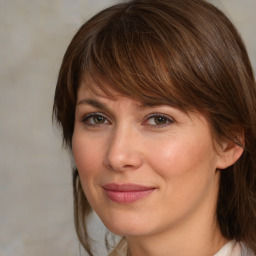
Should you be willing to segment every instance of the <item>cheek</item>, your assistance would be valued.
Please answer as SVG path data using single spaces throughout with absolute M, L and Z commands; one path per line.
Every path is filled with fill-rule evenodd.
M 79 136 L 74 133 L 74 135 L 72 141 L 72 150 L 74 159 L 79 172 L 80 176 L 89 176 L 92 174 L 96 174 L 97 170 L 99 170 L 99 165 L 102 161 L 101 156 L 101 152 L 100 148 L 97 144 L 93 144 L 91 140 L 87 137 Z
M 155 147 L 149 147 L 151 148 L 148 152 L 148 158 L 152 166 L 154 166 L 154 169 L 158 171 L 160 175 L 171 176 L 181 176 L 186 175 L 190 173 L 202 172 L 203 174 L 209 170 L 215 170 L 216 159 L 216 155 L 211 143 L 211 140 L 200 140 L 183 137 L 181 138 L 173 139 L 169 141 L 167 140 L 161 143 L 155 143 Z
M 163 143 L 155 148 L 155 153 L 150 152 L 150 164 L 153 169 L 161 178 L 161 193 L 164 203 L 169 208 L 168 213 L 172 212 L 174 218 L 179 218 L 194 210 L 203 200 L 204 196 L 209 195 L 210 191 L 217 191 L 218 187 L 215 184 L 215 169 L 216 157 L 210 141 L 202 141 L 194 140 L 188 140 L 171 141 L 173 143 Z
M 88 137 L 90 136 L 79 136 L 74 133 L 72 141 L 72 149 L 74 160 L 79 173 L 81 184 L 83 188 L 85 194 L 90 204 L 93 209 L 97 209 L 97 204 L 98 200 L 97 191 L 95 187 L 95 180 L 97 180 L 97 177 L 101 175 L 101 171 L 102 169 L 100 165 L 102 162 L 102 151 L 100 145 L 93 140 Z

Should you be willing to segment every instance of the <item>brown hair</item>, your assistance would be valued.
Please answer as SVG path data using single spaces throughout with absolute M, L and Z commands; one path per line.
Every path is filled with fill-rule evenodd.
M 225 15 L 215 7 L 203 0 L 135 0 L 113 6 L 104 10 L 87 21 L 78 31 L 71 42 L 65 54 L 60 70 L 56 89 L 53 113 L 57 121 L 61 125 L 64 143 L 71 149 L 71 144 L 74 126 L 74 118 L 77 91 L 81 82 L 92 80 L 97 84 L 97 88 L 108 94 L 110 88 L 125 95 L 153 104 L 165 103 L 170 104 L 185 111 L 196 110 L 206 114 L 216 141 L 223 139 L 230 140 L 239 145 L 243 145 L 237 135 L 243 131 L 245 140 L 244 153 L 234 165 L 221 172 L 221 176 L 217 209 L 217 216 L 221 231 L 226 238 L 242 241 L 256 253 L 256 103 L 256 89 L 254 76 L 248 56 L 243 43 L 236 29 Z M 82 189 L 76 167 L 73 172 L 75 223 L 77 232 L 81 243 L 86 250 L 91 255 L 85 220 L 91 209 Z M 95 90 L 88 81 L 87 85 L 89 89 Z

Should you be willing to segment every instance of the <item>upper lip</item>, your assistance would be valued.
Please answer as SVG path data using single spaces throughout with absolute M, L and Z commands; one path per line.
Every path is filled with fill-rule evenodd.
M 155 187 L 151 186 L 147 186 L 135 184 L 129 183 L 123 184 L 110 183 L 103 185 L 103 188 L 107 190 L 123 192 L 139 191 L 143 191 L 155 189 Z

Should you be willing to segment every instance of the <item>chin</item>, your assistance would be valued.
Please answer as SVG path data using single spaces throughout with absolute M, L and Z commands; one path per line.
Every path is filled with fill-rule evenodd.
M 126 237 L 131 236 L 129 237 L 140 236 L 145 235 L 147 232 L 146 233 L 144 229 L 142 232 L 142 230 L 135 228 L 137 229 L 133 229 L 130 227 L 116 227 L 110 226 L 112 227 L 107 227 L 109 231 L 110 231 L 114 234 L 120 236 L 124 236 Z
M 103 222 L 107 229 L 113 233 L 120 236 L 138 236 L 145 235 L 149 233 L 151 233 L 149 229 L 148 231 L 149 225 L 144 222 L 143 223 L 136 221 L 136 218 L 133 218 L 130 220 L 126 218 L 120 218 L 122 219 L 106 220 L 102 219 Z

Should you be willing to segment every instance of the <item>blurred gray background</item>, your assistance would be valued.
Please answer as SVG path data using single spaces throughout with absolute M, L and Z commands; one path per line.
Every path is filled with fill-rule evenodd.
M 58 71 L 65 50 L 70 40 L 81 24 L 99 10 L 118 1 L 110 0 L 19 0 L 0 0 L 0 256 L 70 256 L 79 254 L 79 247 L 75 234 L 73 224 L 72 193 L 71 174 L 68 155 L 61 147 L 61 138 L 58 130 L 52 126 L 51 117 L 53 98 Z M 245 41 L 255 71 L 256 69 L 256 0 L 212 0 L 212 2 L 221 8 L 236 25 Z M 99 221 L 94 219 L 91 223 L 94 237 L 101 240 L 104 231 Z M 97 244 L 99 256 L 106 255 L 98 243 Z

